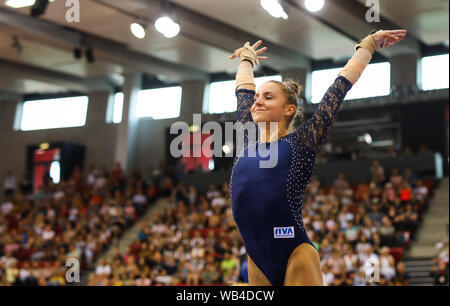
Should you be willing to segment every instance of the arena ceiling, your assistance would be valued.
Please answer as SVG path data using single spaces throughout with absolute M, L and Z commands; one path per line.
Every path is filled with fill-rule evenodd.
M 271 60 L 265 63 L 268 68 L 278 71 L 295 67 L 306 67 L 316 62 L 345 59 L 351 56 L 355 42 L 373 29 L 407 28 L 410 34 L 401 45 L 387 49 L 378 55 L 387 58 L 403 54 L 420 53 L 425 48 L 437 45 L 448 45 L 449 36 L 448 27 L 448 0 L 380 0 L 381 17 L 379 23 L 368 23 L 365 19 L 367 8 L 364 0 L 327 0 L 323 9 L 315 14 L 305 10 L 303 0 L 285 0 L 289 17 L 287 20 L 272 18 L 261 6 L 258 0 L 170 0 L 170 11 L 181 27 L 180 35 L 169 39 L 157 32 L 152 23 L 164 13 L 160 0 L 81 0 L 80 23 L 68 23 L 65 18 L 66 13 L 65 0 L 56 0 L 50 3 L 44 15 L 37 18 L 30 16 L 30 7 L 15 9 L 5 5 L 5 0 L 0 0 L 0 91 L 3 95 L 105 89 L 120 84 L 120 75 L 139 72 L 155 76 L 162 80 L 178 82 L 187 80 L 208 79 L 212 73 L 234 73 L 238 64 L 228 59 L 229 54 L 244 42 L 262 39 L 269 48 L 268 55 Z M 148 22 L 145 39 L 139 40 L 130 33 L 130 25 L 137 17 Z M 92 48 L 95 60 L 91 63 L 74 57 L 74 48 L 81 46 Z

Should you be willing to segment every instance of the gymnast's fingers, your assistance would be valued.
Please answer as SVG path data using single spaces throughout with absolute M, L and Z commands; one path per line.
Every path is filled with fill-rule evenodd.
M 387 31 L 389 34 L 394 35 L 406 35 L 407 31 L 407 30 L 402 29 L 400 30 L 393 30 Z
M 261 54 L 267 50 L 267 47 L 264 47 L 256 51 L 257 56 L 258 55 Z
M 262 40 L 259 40 L 251 47 L 256 50 L 262 43 Z

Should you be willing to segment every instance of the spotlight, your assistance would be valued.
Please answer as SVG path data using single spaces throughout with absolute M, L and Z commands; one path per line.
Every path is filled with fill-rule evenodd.
M 130 29 L 133 35 L 138 38 L 141 39 L 143 39 L 144 38 L 146 34 L 145 30 L 146 26 L 135 22 L 130 25 Z
M 32 8 L 31 9 L 31 16 L 36 17 L 37 17 L 44 14 L 47 8 L 49 1 L 50 0 L 36 0 Z
M 229 146 L 225 144 L 226 145 L 223 145 L 222 149 L 225 154 L 230 154 L 231 150 Z
M 13 8 L 21 8 L 34 5 L 35 1 L 36 0 L 6 0 L 5 3 L 5 5 Z
M 366 143 L 370 145 L 372 142 L 372 138 L 370 134 L 369 133 L 365 133 L 364 135 L 364 139 Z
M 74 57 L 77 59 L 81 59 L 82 55 L 82 51 L 81 48 L 76 47 L 75 49 L 74 47 Z
M 85 56 L 87 60 L 88 63 L 93 63 L 95 61 L 94 54 L 92 48 L 87 48 L 85 52 Z
M 22 8 L 32 6 L 35 4 L 36 0 L 6 0 L 5 3 L 5 5 L 13 8 Z M 56 0 L 49 0 L 49 2 L 53 2 Z
M 164 16 L 166 17 L 161 17 L 156 20 L 155 23 L 155 28 L 167 38 L 171 38 L 176 36 L 179 34 L 180 30 L 180 25 L 172 20 L 170 17 Z
M 263 8 L 272 16 L 275 18 L 279 18 L 288 19 L 288 16 L 282 4 L 279 0 L 261 0 L 260 3 Z
M 321 10 L 323 8 L 324 4 L 324 0 L 305 0 L 305 6 L 308 11 L 313 12 L 317 12 Z

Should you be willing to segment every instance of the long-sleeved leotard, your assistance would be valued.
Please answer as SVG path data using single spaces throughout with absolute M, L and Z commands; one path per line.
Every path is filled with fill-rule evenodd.
M 315 157 L 321 145 L 325 140 L 340 108 L 345 95 L 352 88 L 352 83 L 342 76 L 338 76 L 331 87 L 330 86 L 312 117 L 292 133 L 282 137 L 272 143 L 278 145 L 278 161 L 275 167 L 269 168 L 260 168 L 260 161 L 270 159 L 266 157 L 261 157 L 258 151 L 258 146 L 265 146 L 269 148 L 270 143 L 259 142 L 254 138 L 245 139 L 242 150 L 235 159 L 230 180 L 230 190 L 233 216 L 244 242 L 248 254 L 273 285 L 283 285 L 287 265 L 289 257 L 295 248 L 301 244 L 307 242 L 314 246 L 306 233 L 302 218 L 302 208 L 304 201 L 304 192 L 311 178 L 315 165 Z M 254 102 L 255 90 L 239 89 L 236 93 L 238 103 L 237 108 L 237 121 L 243 124 L 252 124 L 256 126 L 251 117 L 251 107 Z M 256 157 L 249 156 L 248 151 L 256 152 Z

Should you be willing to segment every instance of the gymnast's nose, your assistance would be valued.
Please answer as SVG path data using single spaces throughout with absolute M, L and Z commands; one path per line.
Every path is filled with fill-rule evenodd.
M 257 99 L 256 97 L 254 103 L 256 106 L 260 106 L 264 104 L 263 103 L 260 95 Z

